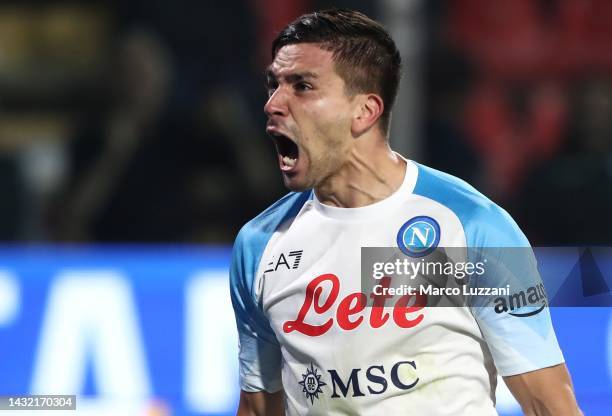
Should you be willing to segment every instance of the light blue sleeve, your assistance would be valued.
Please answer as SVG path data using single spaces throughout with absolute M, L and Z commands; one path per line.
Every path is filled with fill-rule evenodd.
M 521 291 L 534 287 L 538 288 L 541 281 L 535 257 L 527 239 L 509 214 L 462 180 L 419 164 L 419 173 L 414 193 L 430 198 L 447 207 L 457 215 L 464 229 L 470 261 L 477 262 L 487 257 L 486 273 L 475 285 L 482 287 L 504 287 L 509 283 L 513 295 L 519 296 Z M 499 373 L 504 376 L 519 374 L 555 365 L 564 362 L 553 328 L 548 307 L 535 306 L 530 304 L 519 309 L 496 313 L 494 298 L 479 297 L 473 304 L 472 312 L 488 345 Z
M 467 225 L 466 232 L 469 252 L 474 254 L 472 261 L 480 261 L 486 258 L 485 274 L 477 280 L 477 286 L 497 288 L 510 288 L 510 294 L 486 297 L 478 297 L 472 308 L 472 312 L 488 345 L 499 373 L 503 376 L 515 375 L 563 363 L 564 359 L 554 332 L 543 285 L 538 271 L 536 258 L 525 236 L 509 215 L 499 207 L 492 205 L 488 209 L 479 211 L 472 217 Z
M 279 391 L 282 387 L 281 372 L 282 358 L 279 343 L 263 311 L 261 303 L 257 298 L 255 284 L 260 261 L 264 251 L 271 237 L 279 225 L 295 217 L 303 205 L 310 197 L 310 193 L 290 193 L 244 226 L 239 233 L 234 243 L 230 273 L 230 292 L 235 315 L 239 338 L 239 368 L 241 389 L 248 392 L 264 391 L 273 392 Z

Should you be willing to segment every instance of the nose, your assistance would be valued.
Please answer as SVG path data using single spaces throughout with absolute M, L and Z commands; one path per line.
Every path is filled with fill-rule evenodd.
M 287 111 L 286 94 L 281 87 L 278 87 L 270 96 L 264 107 L 264 112 L 268 117 L 275 116 L 287 116 Z

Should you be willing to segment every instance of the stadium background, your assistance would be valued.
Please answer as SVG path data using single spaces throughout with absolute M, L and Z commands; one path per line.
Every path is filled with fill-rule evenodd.
M 608 0 L 447 0 L 315 1 L 252 0 L 219 2 L 154 0 L 90 2 L 20 0 L 0 3 L 0 240 L 0 394 L 73 392 L 79 395 L 79 414 L 174 415 L 232 414 L 237 398 L 235 333 L 227 289 L 227 267 L 231 242 L 240 226 L 284 193 L 272 147 L 265 135 L 263 69 L 268 62 L 270 41 L 284 24 L 305 11 L 328 6 L 353 7 L 383 21 L 395 37 L 404 59 L 404 78 L 393 120 L 392 145 L 408 157 L 468 180 L 512 214 L 535 246 L 612 245 L 612 7 Z M 607 308 L 557 308 L 552 314 L 584 414 L 605 415 L 612 406 L 612 312 Z M 499 407 L 503 414 L 517 414 L 516 405 L 501 390 Z M 612 276 L 610 261 L 600 268 L 609 286 Z

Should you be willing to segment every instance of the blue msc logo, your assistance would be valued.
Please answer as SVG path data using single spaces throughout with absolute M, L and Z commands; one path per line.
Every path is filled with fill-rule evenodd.
M 397 243 L 402 252 L 411 257 L 422 257 L 434 251 L 438 245 L 440 240 L 440 227 L 436 220 L 427 216 L 419 216 L 411 219 L 404 224 L 399 230 L 397 237 Z

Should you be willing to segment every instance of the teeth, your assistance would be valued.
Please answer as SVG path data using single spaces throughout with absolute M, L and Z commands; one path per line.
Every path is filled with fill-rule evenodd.
M 283 159 L 282 158 L 284 164 L 290 167 L 294 167 L 296 163 L 297 159 L 293 159 L 287 156 L 284 156 Z

